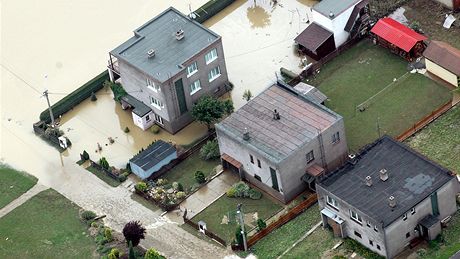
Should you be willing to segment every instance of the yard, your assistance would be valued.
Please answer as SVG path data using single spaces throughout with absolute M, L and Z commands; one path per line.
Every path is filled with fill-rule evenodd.
M 242 209 L 246 217 L 244 217 L 247 230 L 248 231 L 256 225 L 254 218 L 254 214 L 257 213 L 258 218 L 267 219 L 282 209 L 282 207 L 279 203 L 274 201 L 269 197 L 267 195 L 263 194 L 262 198 L 258 200 L 254 200 L 247 198 L 230 198 L 224 195 L 190 220 L 195 222 L 202 221 L 206 223 L 208 229 L 229 243 L 234 239 L 236 230 L 238 225 L 236 217 L 236 208 L 239 203 L 243 204 Z
M 23 172 L 20 172 L 0 164 L 0 173 L 1 177 L 0 186 L 1 193 L 0 198 L 0 208 L 2 208 L 34 186 L 37 182 L 36 178 Z
M 305 239 L 299 243 L 290 251 L 285 255 L 281 258 L 323 258 L 323 254 L 327 251 L 333 248 L 334 245 L 341 240 L 338 238 L 334 238 L 331 230 L 325 229 L 320 226 L 309 236 Z
M 113 187 L 116 187 L 120 185 L 121 183 L 121 182 L 111 177 L 104 172 L 95 168 L 96 167 L 89 166 L 85 169 L 92 173 L 100 179 L 105 182 L 109 185 Z
M 323 66 L 319 74 L 307 82 L 317 87 L 329 97 L 325 105 L 343 116 L 346 130 L 348 144 L 351 150 L 355 151 L 376 139 L 381 135 L 386 134 L 396 137 L 422 118 L 451 99 L 452 94 L 447 88 L 422 75 L 406 73 L 407 62 L 386 49 L 373 45 L 369 40 L 364 40 Z M 363 112 L 357 107 L 364 107 Z
M 186 191 L 190 191 L 193 187 L 198 185 L 194 177 L 195 171 L 202 171 L 207 178 L 214 172 L 213 169 L 220 164 L 220 160 L 204 160 L 199 157 L 199 152 L 196 152 L 189 157 L 173 168 L 162 177 L 161 178 L 167 179 L 169 183 L 176 182 L 181 183 Z
M 459 119 L 460 115 L 460 108 L 456 106 L 449 111 L 407 140 L 406 141 L 407 144 L 429 158 L 458 173 L 460 172 L 460 162 L 459 158 L 460 152 L 460 123 Z
M 95 252 L 95 245 L 93 239 L 87 235 L 87 228 L 80 220 L 78 214 L 79 208 L 54 190 L 49 189 L 38 194 L 22 205 L 0 219 L 0 258 L 92 258 L 99 257 Z

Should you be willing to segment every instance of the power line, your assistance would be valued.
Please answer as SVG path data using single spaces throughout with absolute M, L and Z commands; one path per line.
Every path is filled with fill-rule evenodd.
M 42 92 L 30 84 L 17 74 L 3 64 L 0 64 L 3 68 L 13 75 L 22 82 L 33 90 L 41 95 L 42 93 Z

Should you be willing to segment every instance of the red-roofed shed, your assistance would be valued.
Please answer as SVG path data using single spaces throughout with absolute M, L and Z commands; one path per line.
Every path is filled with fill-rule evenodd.
M 393 19 L 388 17 L 379 20 L 371 30 L 371 34 L 372 34 L 374 38 L 374 42 L 378 43 L 383 46 L 390 49 L 394 53 L 399 55 L 410 61 L 417 57 L 421 56 L 427 45 L 424 42 L 427 38 Z

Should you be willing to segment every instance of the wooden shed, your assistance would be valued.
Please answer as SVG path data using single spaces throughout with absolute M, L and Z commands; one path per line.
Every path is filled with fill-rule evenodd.
M 426 67 L 428 72 L 433 75 L 443 80 L 456 87 L 460 86 L 460 50 L 453 47 L 447 43 L 439 41 L 431 41 L 427 48 L 423 54 L 425 58 Z
M 440 3 L 449 8 L 455 11 L 459 11 L 460 9 L 460 0 L 435 0 L 435 1 Z
M 310 25 L 301 33 L 293 40 L 297 43 L 300 51 L 317 60 L 322 58 L 330 53 L 336 49 L 334 38 L 334 34 L 330 31 L 315 22 Z
M 371 30 L 371 34 L 375 43 L 377 43 L 386 48 L 390 49 L 394 53 L 399 55 L 409 61 L 413 61 L 417 57 L 421 56 L 427 45 L 424 42 L 427 38 L 402 24 L 391 18 L 387 17 L 379 20 L 374 26 Z

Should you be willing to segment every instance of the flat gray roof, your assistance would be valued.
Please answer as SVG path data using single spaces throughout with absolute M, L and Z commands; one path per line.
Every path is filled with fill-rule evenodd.
M 269 87 L 238 110 L 215 126 L 220 130 L 224 132 L 238 142 L 249 145 L 258 150 L 272 161 L 278 162 L 286 158 L 293 152 L 318 135 L 318 133 L 332 125 L 343 117 L 325 107 L 310 100 L 292 87 L 280 82 Z M 280 113 L 280 120 L 273 119 L 273 113 L 275 109 Z M 243 140 L 243 134 L 247 128 L 250 138 L 249 140 Z
M 361 1 L 362 0 L 323 0 L 315 5 L 314 5 L 313 9 L 318 12 L 331 19 L 332 19 L 338 16 L 343 12 L 348 9 L 352 6 Z M 334 13 L 334 17 L 330 17 L 329 15 L 330 13 Z
M 356 164 L 349 163 L 342 168 L 332 173 L 318 184 L 326 190 L 349 204 L 361 212 L 379 222 L 385 227 L 389 225 L 429 196 L 445 184 L 454 178 L 450 171 L 429 160 L 405 145 L 394 140 L 390 137 L 385 136 L 364 148 L 358 156 Z M 385 182 L 380 179 L 380 169 L 386 169 L 389 177 Z M 396 206 L 391 208 L 388 202 L 389 196 L 394 196 L 396 200 Z M 366 176 L 371 176 L 373 184 L 369 187 L 365 183 Z
M 123 60 L 161 82 L 165 81 L 176 74 L 183 69 L 182 64 L 193 56 L 219 39 L 218 35 L 186 16 L 171 6 L 166 10 L 134 31 L 134 36 L 110 52 L 113 56 Z M 184 32 L 185 37 L 181 40 L 175 39 L 175 33 L 181 28 Z M 155 56 L 152 58 L 148 58 L 147 52 L 151 49 L 155 50 Z

